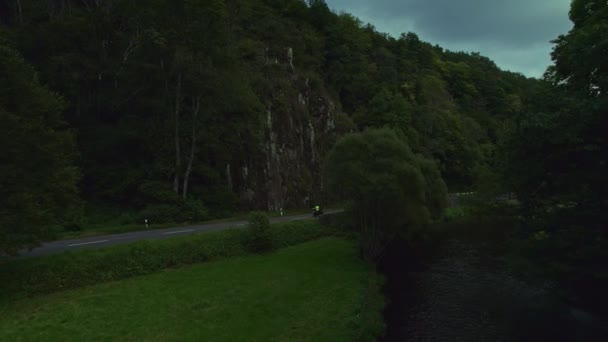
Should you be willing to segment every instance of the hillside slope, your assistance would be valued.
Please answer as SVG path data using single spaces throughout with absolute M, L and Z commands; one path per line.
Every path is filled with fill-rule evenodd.
M 389 126 L 400 131 L 415 151 L 438 160 L 450 189 L 469 188 L 490 164 L 498 140 L 511 115 L 523 109 L 528 101 L 527 95 L 538 83 L 521 75 L 500 71 L 492 61 L 477 54 L 455 53 L 419 40 L 413 32 L 395 39 L 347 14 L 335 14 L 320 0 L 211 0 L 207 1 L 133 0 L 36 0 L 22 3 L 19 8 L 10 2 L 2 2 L 0 35 L 35 68 L 41 81 L 66 99 L 65 121 L 76 134 L 80 156 L 76 162 L 82 170 L 81 194 L 85 200 L 149 211 L 171 211 L 168 206 L 185 206 L 197 215 L 207 207 L 216 215 L 239 208 L 275 209 L 301 206 L 323 199 L 322 160 L 338 136 L 370 127 Z

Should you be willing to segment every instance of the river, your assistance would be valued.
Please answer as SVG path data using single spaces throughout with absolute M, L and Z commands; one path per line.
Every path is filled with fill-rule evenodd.
M 487 253 L 479 243 L 454 239 L 446 242 L 431 256 L 422 253 L 403 246 L 393 246 L 379 266 L 387 279 L 385 293 L 389 301 L 385 313 L 387 332 L 382 341 L 530 341 L 608 341 L 608 336 L 604 325 L 587 313 L 570 307 L 556 298 L 548 285 L 531 285 L 510 274 L 502 257 Z

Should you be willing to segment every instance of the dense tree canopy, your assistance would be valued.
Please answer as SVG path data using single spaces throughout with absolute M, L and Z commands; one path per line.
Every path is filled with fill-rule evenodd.
M 62 118 L 63 102 L 59 96 L 40 85 L 32 68 L 24 62 L 20 55 L 0 40 L 0 145 L 2 149 L 0 156 L 0 252 L 15 253 L 21 246 L 33 246 L 41 239 L 48 236 L 48 228 L 53 225 L 68 222 L 78 214 L 78 198 L 77 183 L 79 176 L 78 169 L 74 166 L 75 148 L 72 132 L 66 127 Z
M 608 203 L 605 195 L 608 190 L 607 180 L 608 146 L 606 141 L 608 104 L 607 88 L 608 68 L 606 56 L 608 52 L 608 5 L 605 1 L 574 0 L 570 14 L 575 28 L 556 40 L 552 56 L 555 64 L 546 72 L 546 82 L 532 89 L 532 97 L 523 107 L 523 111 L 517 115 L 505 141 L 503 170 L 509 187 L 515 190 L 523 205 L 524 235 L 534 241 L 532 250 L 544 264 L 544 269 L 559 280 L 577 300 L 598 310 L 605 311 L 607 301 L 604 293 L 596 291 L 606 287 L 608 233 L 605 222 Z
M 81 173 L 80 192 L 87 208 L 110 207 L 134 213 L 132 220 L 183 221 L 223 215 L 241 208 L 264 209 L 304 205 L 306 199 L 321 198 L 324 184 L 320 170 L 323 157 L 340 136 L 355 130 L 387 127 L 394 128 L 415 154 L 436 162 L 450 189 L 473 188 L 481 170 L 492 162 L 494 148 L 511 117 L 530 102 L 529 91 L 538 81 L 498 69 L 492 61 L 477 54 L 447 51 L 420 40 L 415 33 L 405 33 L 397 38 L 379 32 L 349 14 L 334 14 L 324 1 L 281 0 L 216 0 L 210 1 L 134 0 L 49 0 L 16 1 L 0 0 L 0 31 L 34 69 L 40 82 L 64 98 L 63 107 L 54 111 L 75 134 Z

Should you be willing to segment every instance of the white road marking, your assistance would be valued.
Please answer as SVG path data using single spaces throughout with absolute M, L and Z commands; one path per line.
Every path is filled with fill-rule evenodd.
M 96 244 L 108 242 L 110 240 L 101 240 L 99 241 L 95 241 L 91 242 L 81 243 L 71 244 L 67 246 L 69 247 L 81 246 L 83 245 Z
M 170 235 L 184 233 L 194 232 L 194 229 L 189 229 L 191 230 L 185 230 L 169 232 L 164 233 L 161 235 Z

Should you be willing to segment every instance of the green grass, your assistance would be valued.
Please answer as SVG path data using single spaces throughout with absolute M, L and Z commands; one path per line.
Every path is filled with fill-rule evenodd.
M 104 235 L 125 233 L 150 229 L 161 229 L 179 226 L 207 224 L 236 222 L 239 221 L 246 221 L 250 213 L 248 212 L 241 212 L 229 217 L 198 222 L 175 223 L 155 224 L 150 224 L 148 229 L 143 222 L 141 223 L 126 223 L 122 220 L 130 221 L 130 215 L 125 218 L 113 218 L 97 215 L 90 218 L 100 223 L 88 224 L 84 225 L 82 230 L 78 231 L 61 231 L 56 234 L 52 240 L 79 238 L 99 236 Z M 283 211 L 284 216 L 296 215 L 309 213 L 311 209 L 292 209 Z M 272 218 L 281 216 L 279 212 L 266 212 L 268 217 Z
M 359 260 L 353 242 L 335 238 L 328 238 L 288 248 L 268 255 L 252 255 L 162 272 L 150 275 L 6 303 L 0 307 L 0 341 L 134 340 L 161 341 L 338 341 L 359 340 L 363 329 L 370 329 L 370 320 L 380 321 L 381 299 L 376 288 L 371 289 L 375 295 L 370 296 L 369 280 L 376 277 L 370 267 Z M 370 318 L 365 311 L 368 307 L 375 308 Z

